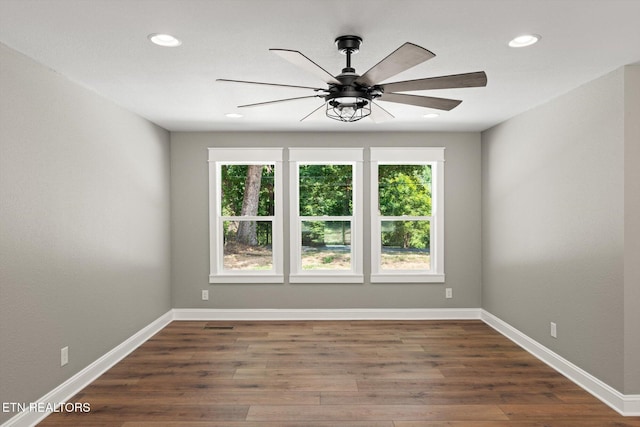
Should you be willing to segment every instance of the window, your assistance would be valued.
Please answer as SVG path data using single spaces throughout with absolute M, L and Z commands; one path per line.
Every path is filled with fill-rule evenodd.
M 371 282 L 444 282 L 444 210 L 443 198 L 444 190 L 444 148 L 371 148 L 371 239 L 372 245 Z
M 286 231 L 283 222 L 283 148 L 209 148 L 210 205 L 210 283 L 284 283 L 284 235 L 289 234 L 289 283 L 363 283 L 363 225 L 365 214 L 363 208 L 364 150 L 360 148 L 290 148 L 288 181 L 289 215 Z M 370 183 L 371 283 L 444 283 L 444 148 L 386 148 L 370 148 Z
M 270 283 L 283 283 L 282 204 L 282 185 L 281 181 L 282 149 L 251 149 L 209 148 L 210 207 L 210 283 L 253 283 L 257 282 Z
M 363 283 L 362 262 L 362 174 L 363 149 L 346 148 L 293 148 L 289 150 L 290 164 L 291 196 L 290 208 L 291 228 L 291 268 L 290 283 L 332 282 Z

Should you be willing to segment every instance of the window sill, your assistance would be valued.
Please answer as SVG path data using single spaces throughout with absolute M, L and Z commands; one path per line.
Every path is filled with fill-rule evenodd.
M 298 274 L 289 276 L 289 282 L 292 283 L 360 283 L 358 284 L 364 283 L 364 276 L 357 274 L 321 274 Z
M 386 273 L 371 274 L 371 283 L 445 283 L 445 274 L 416 274 L 408 273 L 410 274 Z
M 279 284 L 284 283 L 284 275 L 260 275 L 256 274 L 252 275 L 246 274 L 241 275 L 239 274 L 221 274 L 217 275 L 209 275 L 209 283 L 277 283 Z

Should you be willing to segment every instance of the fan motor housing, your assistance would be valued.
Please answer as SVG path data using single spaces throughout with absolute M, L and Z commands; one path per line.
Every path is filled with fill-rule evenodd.
M 360 90 L 356 88 L 349 86 L 344 86 L 340 87 L 330 88 L 330 93 L 323 98 L 328 101 L 338 98 L 347 98 L 345 97 L 354 98 L 363 98 L 368 100 L 372 100 L 372 96 L 365 90 Z

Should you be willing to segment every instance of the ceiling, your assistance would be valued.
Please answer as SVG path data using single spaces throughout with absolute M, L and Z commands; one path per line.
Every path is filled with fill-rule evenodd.
M 640 62 L 640 0 L 206 0 L 0 0 L 0 41 L 78 83 L 171 131 L 253 130 L 304 131 L 481 131 L 624 65 Z M 352 124 L 326 119 L 299 121 L 323 102 L 314 98 L 239 110 L 236 105 L 309 95 L 299 89 L 262 87 L 214 82 L 218 78 L 325 87 L 323 82 L 270 52 L 269 48 L 296 49 L 336 76 L 345 65 L 345 56 L 338 53 L 333 40 L 342 34 L 356 34 L 364 39 L 360 52 L 352 57 L 352 65 L 360 75 L 408 40 L 433 52 L 436 57 L 388 80 L 396 81 L 485 70 L 488 77 L 488 87 L 424 91 L 415 94 L 462 99 L 462 105 L 431 120 L 422 116 L 435 110 L 390 103 L 380 103 L 397 118 L 386 123 L 374 123 L 367 119 Z M 152 33 L 171 33 L 183 41 L 179 48 L 164 48 L 152 45 L 146 37 Z M 541 42 L 527 48 L 514 49 L 507 46 L 508 41 L 526 32 L 542 35 Z M 225 113 L 242 112 L 243 118 L 226 118 Z

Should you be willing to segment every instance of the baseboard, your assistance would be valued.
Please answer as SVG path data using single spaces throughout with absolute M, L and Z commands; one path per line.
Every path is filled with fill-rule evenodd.
M 640 395 L 625 395 L 621 393 L 592 375 L 562 357 L 487 311 L 481 309 L 481 320 L 557 371 L 562 374 L 619 413 L 624 416 L 640 416 Z
M 270 320 L 394 320 L 453 320 L 480 319 L 481 312 L 479 308 L 443 308 L 439 309 L 173 309 L 174 320 L 193 320 L 204 321 L 227 320 L 247 320 L 251 321 Z
M 49 404 L 54 405 L 65 402 L 80 391 L 162 329 L 173 320 L 173 312 L 169 311 L 157 319 L 73 376 L 34 403 L 45 407 Z M 36 412 L 26 411 L 20 413 L 3 423 L 1 427 L 20 427 L 35 426 L 52 412 Z

